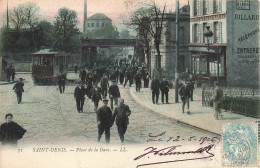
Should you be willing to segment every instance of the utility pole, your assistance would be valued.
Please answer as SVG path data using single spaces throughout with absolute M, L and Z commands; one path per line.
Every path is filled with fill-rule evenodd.
M 179 70 L 178 66 L 179 50 L 179 0 L 176 0 L 176 12 L 175 10 L 176 16 L 176 53 L 175 68 L 175 103 L 178 103 L 178 91 L 179 75 L 178 70 Z
M 8 0 L 7 1 L 7 29 L 9 29 L 9 17 L 8 4 Z

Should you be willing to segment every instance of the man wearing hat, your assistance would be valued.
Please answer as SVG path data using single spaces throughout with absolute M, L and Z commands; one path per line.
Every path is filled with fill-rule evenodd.
M 102 100 L 101 93 L 101 91 L 102 93 L 101 88 L 98 87 L 97 83 L 95 83 L 93 88 L 92 88 L 90 92 L 91 98 L 94 103 L 94 111 L 97 112 L 99 101 Z
M 107 92 L 109 85 L 108 79 L 106 75 L 104 74 L 102 78 L 101 79 L 100 84 L 102 91 L 103 98 L 106 98 L 107 96 Z
M 103 101 L 104 105 L 98 109 L 97 114 L 98 133 L 98 142 L 100 142 L 101 137 L 104 131 L 105 131 L 105 137 L 106 143 L 109 143 L 110 141 L 110 128 L 112 127 L 113 123 L 112 113 L 111 109 L 107 106 L 108 102 L 108 100 L 107 99 L 103 99 Z
M 160 90 L 160 82 L 157 77 L 158 76 L 154 76 L 154 78 L 151 83 L 152 97 L 153 104 L 155 104 L 155 100 L 157 105 L 158 103 L 159 96 Z M 155 99 L 156 97 L 156 101 Z
M 115 105 L 118 105 L 118 99 L 120 96 L 120 92 L 115 80 L 113 80 L 112 83 L 113 83 L 109 88 L 110 105 L 110 106 L 112 110 L 114 109 L 113 106 L 113 102 L 115 102 Z
M 74 91 L 74 97 L 76 101 L 77 110 L 79 113 L 83 112 L 83 108 L 85 99 L 85 94 L 86 92 L 84 87 L 82 83 L 80 82 L 78 82 L 78 84 Z
M 58 77 L 58 84 L 59 86 L 60 94 L 64 93 L 65 89 L 65 86 L 66 76 L 60 73 Z
M 124 104 L 124 99 L 121 98 L 119 101 L 119 103 L 120 103 L 118 107 L 116 107 L 113 115 L 113 121 L 116 121 L 116 124 L 118 129 L 118 133 L 120 137 L 121 142 L 123 145 L 124 141 L 124 134 L 126 133 L 127 127 L 129 123 L 129 117 L 128 119 L 129 115 L 130 117 L 131 111 L 128 105 Z
M 22 92 L 24 92 L 23 85 L 24 87 L 24 83 L 21 81 L 24 79 L 20 78 L 19 77 L 19 81 L 14 85 L 13 89 L 17 96 L 17 100 L 18 104 L 20 104 L 22 100 Z
M 218 120 L 220 116 L 221 117 L 223 116 L 219 114 L 222 112 L 221 111 L 220 107 L 222 100 L 223 94 L 223 90 L 219 87 L 219 83 L 217 82 L 215 82 L 215 85 L 216 87 L 214 91 L 214 101 L 215 115 L 215 119 Z
M 189 82 L 187 81 L 183 81 L 183 83 L 179 91 L 179 94 L 181 98 L 182 102 L 182 112 L 184 113 L 185 106 L 187 103 L 187 114 L 190 114 L 189 107 L 190 91 L 188 85 Z
M 136 92 L 140 92 L 141 84 L 141 79 L 142 75 L 140 71 L 135 75 Z

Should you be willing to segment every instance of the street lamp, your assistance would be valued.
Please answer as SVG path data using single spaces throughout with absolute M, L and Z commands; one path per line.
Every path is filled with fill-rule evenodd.
M 209 52 L 210 46 L 209 48 L 210 41 L 209 43 L 209 38 L 213 36 L 213 32 L 210 30 L 210 26 L 206 26 L 207 30 L 205 30 L 203 34 L 204 34 L 204 35 L 207 39 L 207 48 Z M 220 59 L 219 61 L 219 56 L 217 56 L 217 63 L 218 63 L 217 67 L 218 65 L 217 70 L 217 80 L 219 83 L 219 63 Z M 217 49 L 214 49 L 212 46 L 212 50 L 213 48 L 217 53 Z
M 203 34 L 204 34 L 204 35 L 207 39 L 207 48 L 209 52 L 209 45 L 210 41 L 209 43 L 209 38 L 213 36 L 213 32 L 210 30 L 210 26 L 206 26 L 207 30 L 205 30 Z

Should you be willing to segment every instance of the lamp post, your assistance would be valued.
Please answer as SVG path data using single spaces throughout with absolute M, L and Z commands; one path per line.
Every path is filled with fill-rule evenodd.
M 209 52 L 209 45 L 210 41 L 209 43 L 209 38 L 213 36 L 213 32 L 210 30 L 210 26 L 206 26 L 207 30 L 205 30 L 203 34 L 204 34 L 204 35 L 207 39 L 207 48 Z
M 207 39 L 207 46 L 208 52 L 210 48 L 209 43 L 210 45 L 209 38 L 213 36 L 213 32 L 210 30 L 210 26 L 206 26 L 207 30 L 205 30 L 203 34 L 204 34 L 204 35 Z M 219 83 L 219 56 L 217 56 L 217 64 L 218 62 L 217 67 L 218 65 L 217 70 L 217 80 Z
M 176 53 L 175 68 L 175 103 L 178 103 L 178 88 L 179 78 L 178 80 L 179 76 L 178 72 L 179 70 L 178 65 L 179 49 L 179 0 L 176 0 L 176 12 L 175 10 L 176 16 Z

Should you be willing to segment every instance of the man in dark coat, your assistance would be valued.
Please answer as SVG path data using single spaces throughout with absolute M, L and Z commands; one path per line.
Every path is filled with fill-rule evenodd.
M 190 98 L 192 102 L 193 100 L 193 93 L 195 82 L 193 77 L 194 76 L 190 74 L 189 81 L 189 85 L 188 86 L 190 90 Z
M 8 83 L 10 80 L 11 74 L 11 66 L 9 67 L 5 70 L 6 75 L 6 79 Z
M 97 114 L 98 133 L 98 142 L 100 142 L 101 137 L 104 131 L 105 131 L 105 135 L 106 143 L 109 143 L 110 141 L 110 128 L 112 127 L 113 123 L 112 113 L 111 109 L 107 106 L 108 102 L 108 100 L 106 99 L 103 100 L 104 104 L 104 105 L 98 109 Z
M 216 120 L 220 119 L 219 118 L 219 117 L 223 117 L 221 114 L 221 106 L 220 108 L 223 96 L 223 90 L 219 87 L 219 83 L 217 82 L 215 82 L 215 85 L 216 87 L 214 91 L 214 103 L 215 113 L 214 115 Z
M 77 111 L 80 112 L 78 113 L 83 112 L 83 108 L 85 99 L 85 94 L 86 92 L 84 87 L 81 82 L 79 82 L 77 87 L 75 88 L 74 93 L 74 97 L 76 101 Z
M 116 124 L 118 129 L 118 133 L 120 137 L 121 143 L 124 143 L 124 134 L 126 133 L 127 127 L 129 123 L 129 119 L 128 117 L 130 116 L 131 112 L 130 108 L 129 107 L 129 106 L 124 104 L 124 99 L 120 99 L 119 102 L 120 103 L 118 107 L 116 108 L 115 109 L 113 116 L 113 120 L 116 120 Z
M 114 107 L 113 109 L 113 104 L 115 101 L 115 105 L 118 105 L 118 98 L 120 98 L 120 92 L 118 87 L 116 83 L 116 81 L 112 81 L 113 83 L 109 88 L 110 105 L 110 107 L 113 111 Z
M 13 82 L 15 78 L 15 70 L 14 66 L 12 66 L 11 71 L 11 76 Z
M 13 117 L 14 116 L 10 113 L 8 114 L 6 114 L 5 118 L 6 122 L 1 125 L 0 128 L 0 139 L 2 146 L 18 147 L 17 146 L 17 141 L 23 137 L 23 136 L 26 132 L 26 130 L 21 127 L 21 126 L 16 123 L 12 121 Z
M 74 69 L 75 74 L 77 74 L 78 68 L 77 64 L 75 64 Z
M 161 100 L 164 105 L 164 94 L 166 99 L 166 104 L 168 104 L 168 97 L 169 87 L 169 83 L 166 79 L 165 77 L 161 83 Z
M 153 104 L 155 104 L 155 96 L 156 98 L 156 104 L 158 105 L 159 94 L 160 90 L 159 92 L 160 88 L 160 82 L 157 77 L 158 76 L 154 76 L 154 78 L 151 83 L 152 97 Z
M 24 87 L 24 83 L 21 81 L 24 79 L 20 78 L 19 77 L 19 81 L 14 85 L 13 89 L 17 96 L 17 100 L 18 104 L 20 104 L 22 100 L 22 92 L 24 92 L 23 85 Z
M 120 84 L 123 84 L 124 80 L 125 70 L 123 67 L 120 71 L 119 75 L 120 77 Z
M 61 94 L 64 93 L 65 89 L 65 86 L 66 76 L 61 74 L 58 76 L 58 81 L 59 89 Z
M 86 93 L 89 98 L 91 98 L 91 91 L 93 87 L 93 80 L 92 73 L 88 73 L 87 77 L 86 78 L 86 82 L 87 88 L 86 89 Z
M 99 101 L 102 100 L 101 93 L 101 91 L 102 93 L 101 88 L 98 87 L 96 83 L 93 88 L 92 88 L 90 92 L 92 101 L 94 102 L 94 111 L 97 112 L 98 108 Z
M 182 102 L 182 112 L 184 113 L 185 106 L 187 103 L 187 114 L 190 114 L 189 107 L 190 91 L 188 86 L 189 82 L 187 80 L 185 83 L 184 81 L 179 91 L 179 94 L 181 98 Z
M 124 88 L 127 83 L 129 80 L 129 86 L 131 87 L 133 80 L 131 67 L 130 69 L 129 67 L 126 71 L 125 75 L 125 79 Z
M 144 87 L 144 88 L 148 88 L 149 84 L 150 75 L 149 74 L 147 70 L 146 69 L 143 75 Z
M 85 84 L 85 81 L 87 73 L 86 72 L 84 68 L 82 68 L 82 70 L 80 72 L 79 76 L 81 79 L 82 84 Z
M 136 74 L 135 77 L 136 91 L 136 92 L 140 92 L 141 84 L 141 76 L 142 74 L 140 72 Z
M 109 87 L 109 84 L 107 76 L 106 77 L 105 73 L 101 79 L 100 84 L 102 91 L 103 98 L 106 98 L 107 96 L 107 91 Z

